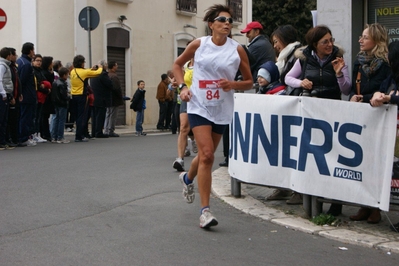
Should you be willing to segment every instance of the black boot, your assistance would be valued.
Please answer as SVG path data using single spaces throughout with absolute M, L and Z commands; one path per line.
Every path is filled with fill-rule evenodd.
M 327 214 L 332 214 L 330 215 L 336 216 L 340 215 L 342 212 L 342 204 L 340 204 L 332 203 L 328 211 L 327 210 Z

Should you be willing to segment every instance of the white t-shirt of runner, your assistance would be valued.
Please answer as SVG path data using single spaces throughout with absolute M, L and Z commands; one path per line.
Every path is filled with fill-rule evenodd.
M 238 43 L 229 37 L 224 45 L 218 46 L 213 43 L 211 36 L 200 37 L 201 43 L 195 53 L 194 62 L 193 81 L 190 90 L 192 93 L 192 97 L 187 106 L 187 113 L 199 115 L 216 124 L 229 124 L 232 119 L 234 108 L 234 91 L 224 92 L 222 88 L 219 88 L 218 83 L 220 79 L 234 80 L 236 74 L 239 68 L 240 58 L 237 49 Z

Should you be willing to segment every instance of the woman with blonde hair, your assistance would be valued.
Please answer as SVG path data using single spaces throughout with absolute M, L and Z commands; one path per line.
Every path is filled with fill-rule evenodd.
M 388 52 L 388 35 L 385 27 L 377 23 L 372 24 L 366 24 L 365 28 L 361 36 L 359 37 L 360 51 L 354 64 L 352 78 L 353 80 L 350 101 L 369 103 L 374 93 L 379 91 L 381 84 L 391 73 L 387 58 Z M 381 219 L 380 210 L 376 208 L 361 207 L 356 215 L 352 215 L 348 218 L 355 221 L 367 220 L 368 223 L 378 223 Z

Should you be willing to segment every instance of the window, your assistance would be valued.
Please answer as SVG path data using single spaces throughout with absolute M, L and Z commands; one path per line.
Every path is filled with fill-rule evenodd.
M 176 0 L 176 11 L 179 13 L 184 13 L 186 12 L 196 14 L 197 12 L 197 0 Z
M 227 5 L 232 9 L 233 13 L 233 17 L 234 23 L 242 23 L 242 0 L 227 0 Z

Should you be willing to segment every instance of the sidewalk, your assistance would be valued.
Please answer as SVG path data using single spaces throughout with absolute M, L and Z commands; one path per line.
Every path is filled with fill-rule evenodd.
M 266 187 L 241 183 L 241 198 L 236 198 L 231 195 L 231 189 L 230 178 L 227 167 L 222 167 L 213 172 L 212 191 L 216 196 L 230 205 L 246 213 L 285 227 L 304 232 L 329 238 L 343 242 L 348 243 L 379 249 L 389 252 L 399 253 L 399 233 L 392 232 L 389 228 L 389 219 L 393 223 L 399 222 L 399 205 L 395 205 L 391 204 L 389 212 L 381 212 L 382 219 L 379 224 L 368 224 L 366 221 L 356 222 L 349 220 L 349 216 L 357 213 L 358 207 L 346 206 L 343 207 L 343 213 L 338 217 L 341 221 L 338 227 L 328 226 L 319 226 L 309 221 L 301 205 L 288 205 L 283 201 L 266 201 L 265 197 L 271 195 L 274 189 Z M 329 204 L 323 204 L 323 213 L 328 210 Z
M 329 226 L 318 226 L 311 222 L 302 208 L 302 205 L 288 205 L 283 201 L 266 201 L 265 198 L 271 194 L 274 189 L 266 187 L 241 183 L 241 198 L 236 198 L 231 195 L 231 185 L 227 167 L 221 167 L 213 172 L 212 189 L 213 194 L 225 202 L 237 209 L 243 212 L 273 223 L 307 233 L 329 238 L 343 242 L 343 246 L 348 243 L 379 249 L 389 252 L 399 253 L 399 233 L 392 232 L 389 228 L 390 222 L 395 223 L 399 222 L 399 205 L 390 204 L 390 212 L 381 212 L 382 219 L 380 223 L 376 224 L 368 224 L 366 221 L 356 222 L 349 220 L 349 216 L 357 213 L 358 207 L 348 206 L 343 207 L 342 214 L 338 217 L 341 221 L 337 227 Z M 120 134 L 135 134 L 135 125 L 131 126 L 116 126 L 115 133 Z M 171 131 L 164 131 L 158 130 L 154 127 L 144 125 L 144 132 L 151 133 L 166 133 Z M 328 210 L 329 204 L 323 204 L 323 213 Z M 65 132 L 65 135 L 73 135 L 75 132 Z

